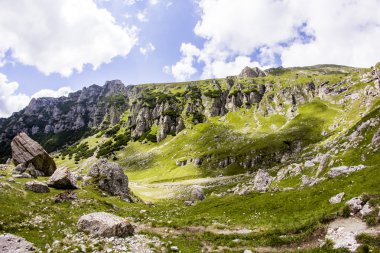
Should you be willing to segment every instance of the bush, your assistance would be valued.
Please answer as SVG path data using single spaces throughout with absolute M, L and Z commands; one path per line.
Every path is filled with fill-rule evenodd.
M 349 217 L 351 213 L 351 209 L 350 206 L 346 205 L 345 205 L 342 212 L 342 216 L 347 218 L 348 217 Z

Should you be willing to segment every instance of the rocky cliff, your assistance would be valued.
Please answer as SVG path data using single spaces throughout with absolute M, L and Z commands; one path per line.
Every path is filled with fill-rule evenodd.
M 353 87 L 358 81 L 352 79 L 353 74 L 357 78 L 361 78 L 363 82 L 374 83 L 378 87 L 379 71 L 376 67 L 369 71 L 346 67 L 329 65 L 312 67 L 288 69 L 282 68 L 275 68 L 264 71 L 257 68 L 252 69 L 247 67 L 237 76 L 231 76 L 224 79 L 214 79 L 188 83 L 172 84 L 158 84 L 131 86 L 125 86 L 122 82 L 117 80 L 107 82 L 103 87 L 94 85 L 71 94 L 67 97 L 33 99 L 26 108 L 7 119 L 0 119 L 1 160 L 5 160 L 9 153 L 9 142 L 18 133 L 23 131 L 42 143 L 48 151 L 59 148 L 69 141 L 75 141 L 81 138 L 87 131 L 107 129 L 115 124 L 129 129 L 133 140 L 148 138 L 152 141 L 161 141 L 169 135 L 176 135 L 184 129 L 206 121 L 212 117 L 223 116 L 231 112 L 235 112 L 241 109 L 252 109 L 255 116 L 266 117 L 273 115 L 280 115 L 289 120 L 297 116 L 299 106 L 317 98 L 335 103 L 340 103 L 335 98 Z M 378 90 L 370 86 L 367 91 L 378 94 Z M 343 100 L 348 97 L 344 95 Z

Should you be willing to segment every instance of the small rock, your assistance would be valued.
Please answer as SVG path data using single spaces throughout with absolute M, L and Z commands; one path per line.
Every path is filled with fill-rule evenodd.
M 10 177 L 6 180 L 11 183 L 15 183 L 16 181 L 15 182 L 14 178 Z
M 65 191 L 67 192 L 59 193 L 59 194 L 55 196 L 55 201 L 56 203 L 69 202 L 77 199 L 77 193 L 72 191 Z
M 361 198 L 362 197 L 355 197 L 351 199 L 346 202 L 346 205 L 348 205 L 353 213 L 355 214 L 361 210 L 362 208 L 362 203 L 363 205 Z
M 195 186 L 191 191 L 191 199 L 192 201 L 201 200 L 201 201 L 205 199 L 205 197 L 203 189 L 198 186 Z
M 32 176 L 26 173 L 21 173 L 23 174 L 14 174 L 13 177 L 16 178 L 32 178 Z
M 30 181 L 25 184 L 25 189 L 36 193 L 46 193 L 50 192 L 50 190 L 48 186 L 45 183 L 37 181 Z
M 329 199 L 330 204 L 336 204 L 341 202 L 345 194 L 343 191 L 342 193 L 340 193 L 334 196 Z
M 180 249 L 176 246 L 172 246 L 170 247 L 171 251 L 176 252 L 180 251 L 178 250 Z
M 254 253 L 250 250 L 244 250 L 244 252 L 242 253 Z
M 373 211 L 374 209 L 368 204 L 370 203 L 366 203 L 362 208 L 359 213 L 361 217 L 363 217 L 367 215 Z
M 195 203 L 192 201 L 184 201 L 184 205 L 191 206 Z
M 26 167 L 24 163 L 20 163 L 22 164 L 18 164 L 12 171 L 12 174 L 21 174 L 25 172 L 27 168 Z

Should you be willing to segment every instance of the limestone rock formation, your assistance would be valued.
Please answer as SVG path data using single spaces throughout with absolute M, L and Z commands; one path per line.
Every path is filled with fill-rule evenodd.
M 342 192 L 334 196 L 329 199 L 330 204 L 336 204 L 341 202 L 345 194 L 346 193 Z
M 59 189 L 77 189 L 75 177 L 72 175 L 68 168 L 64 167 L 59 167 L 53 174 L 49 179 L 47 183 L 49 185 L 48 186 Z
M 124 173 L 121 167 L 117 163 L 109 162 L 105 159 L 101 159 L 100 161 L 92 165 L 88 174 L 88 176 L 92 177 L 95 182 L 99 187 L 101 189 L 112 195 L 120 196 L 123 198 L 128 198 L 129 194 L 128 181 L 128 177 Z
M 21 253 L 34 252 L 37 250 L 36 249 L 33 244 L 29 242 L 23 238 L 15 235 L 6 233 L 7 234 L 4 234 L 0 235 L 0 252 L 5 253 Z
M 25 189 L 33 192 L 40 193 L 46 193 L 50 192 L 50 190 L 48 186 L 45 183 L 37 181 L 30 181 L 25 184 Z
M 49 155 L 43 148 L 42 146 L 33 140 L 26 134 L 22 132 L 15 137 L 12 141 L 11 145 L 12 149 L 12 159 L 16 165 L 23 164 L 28 167 L 31 163 L 33 165 L 33 169 L 37 170 L 37 171 L 41 172 L 41 175 L 48 176 L 52 175 L 56 169 L 56 165 L 53 159 Z
M 240 72 L 239 77 L 243 78 L 250 77 L 261 77 L 266 76 L 266 73 L 259 68 L 257 67 L 251 68 L 247 66 Z
M 332 168 L 328 173 L 327 173 L 330 178 L 333 178 L 343 174 L 350 174 L 356 171 L 358 171 L 363 169 L 366 167 L 363 165 L 360 165 L 356 166 L 341 166 Z
M 253 181 L 254 185 L 253 189 L 260 192 L 266 192 L 269 188 L 274 178 L 272 176 L 271 177 L 267 171 L 260 169 L 257 173 Z
M 105 237 L 125 237 L 134 234 L 134 229 L 128 220 L 115 215 L 104 212 L 99 212 L 93 213 L 81 216 L 77 224 L 79 230 L 85 232 L 95 235 Z

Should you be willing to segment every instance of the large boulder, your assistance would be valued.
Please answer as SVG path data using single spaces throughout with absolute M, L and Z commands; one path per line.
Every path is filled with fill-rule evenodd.
M 23 238 L 15 235 L 9 234 L 4 234 L 0 235 L 0 252 L 3 253 L 20 253 L 33 252 L 36 250 L 32 243 L 29 242 Z
M 49 155 L 43 148 L 40 144 L 33 140 L 26 134 L 22 132 L 15 137 L 14 138 L 11 143 L 12 153 L 12 158 L 15 164 L 15 165 L 24 164 L 27 168 L 31 163 L 34 169 L 42 173 L 40 175 L 48 176 L 52 175 L 56 169 L 56 165 L 53 159 Z
M 89 171 L 88 176 L 92 177 L 92 179 L 99 187 L 101 189 L 112 195 L 124 197 L 128 198 L 129 194 L 128 181 L 128 177 L 124 173 L 122 169 L 118 164 L 113 162 L 109 162 L 105 159 L 101 159 L 100 161 L 92 165 Z
M 79 231 L 86 232 L 95 235 L 105 237 L 125 237 L 134 234 L 134 229 L 128 220 L 115 215 L 104 212 L 97 212 L 81 216 L 77 224 Z
M 75 177 L 72 175 L 68 168 L 64 167 L 59 167 L 53 174 L 49 179 L 47 183 L 48 185 L 49 186 L 58 189 L 77 189 Z
M 38 193 L 46 193 L 50 192 L 50 190 L 49 188 L 45 183 L 37 181 L 30 181 L 25 184 L 25 189 L 31 191 Z

